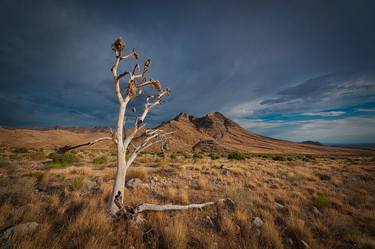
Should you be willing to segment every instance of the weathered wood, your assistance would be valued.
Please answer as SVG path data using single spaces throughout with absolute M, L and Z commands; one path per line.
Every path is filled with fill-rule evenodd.
M 179 211 L 191 209 L 200 209 L 208 206 L 217 205 L 222 203 L 226 206 L 233 211 L 235 203 L 229 198 L 221 199 L 215 201 L 208 202 L 202 203 L 195 203 L 184 205 L 180 205 L 168 204 L 162 205 L 145 203 L 137 206 L 133 208 L 125 206 L 121 203 L 116 200 L 116 204 L 119 210 L 116 214 L 117 219 L 123 216 L 130 217 L 138 216 L 137 215 L 144 212 L 154 212 L 175 211 Z
M 179 210 L 183 210 L 197 208 L 202 208 L 207 206 L 214 205 L 217 203 L 215 202 L 208 202 L 199 204 L 177 205 L 169 204 L 164 205 L 148 204 L 149 203 L 142 204 L 138 206 L 134 209 L 134 213 L 139 213 L 149 211 L 164 211 Z
M 151 62 L 150 58 L 146 60 L 143 72 L 139 72 L 140 68 L 138 62 L 133 68 L 133 70 L 126 70 L 119 75 L 118 70 L 121 60 L 132 58 L 138 60 L 139 56 L 134 49 L 128 55 L 123 56 L 125 49 L 125 42 L 120 38 L 115 40 L 112 48 L 115 53 L 115 60 L 111 70 L 113 75 L 115 92 L 119 105 L 119 109 L 117 123 L 117 127 L 115 135 L 117 147 L 117 171 L 115 181 L 112 192 L 111 198 L 108 205 L 110 212 L 114 215 L 123 209 L 125 179 L 127 170 L 139 154 L 141 152 L 153 144 L 162 134 L 157 130 L 150 134 L 146 134 L 145 140 L 137 147 L 133 151 L 127 160 L 126 155 L 129 146 L 136 135 L 140 131 L 145 127 L 144 121 L 149 112 L 155 107 L 163 103 L 162 97 L 170 94 L 170 89 L 166 88 L 165 89 L 161 88 L 159 81 L 148 78 L 145 75 L 149 69 Z M 146 100 L 142 114 L 138 116 L 135 120 L 133 127 L 128 134 L 124 133 L 127 105 L 131 100 L 138 96 L 138 90 L 142 90 L 145 86 L 152 86 L 157 92 L 157 94 L 153 96 L 149 96 Z M 120 83 L 126 76 L 128 78 L 125 97 L 122 95 Z M 140 82 L 135 81 L 140 78 Z M 150 102 L 151 99 L 156 101 Z
M 103 137 L 96 139 L 96 140 L 85 143 L 72 146 L 67 145 L 56 149 L 56 152 L 60 153 L 64 153 L 71 150 L 81 147 L 86 146 L 90 146 L 98 142 L 106 140 L 113 140 L 113 137 Z

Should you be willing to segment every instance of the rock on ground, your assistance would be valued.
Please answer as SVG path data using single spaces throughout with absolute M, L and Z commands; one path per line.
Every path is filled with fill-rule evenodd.
M 88 180 L 85 183 L 82 190 L 81 195 L 86 196 L 91 196 L 96 194 L 99 192 L 100 192 L 101 185 L 103 182 L 103 181 L 102 177 L 97 176 L 93 176 L 95 177 L 92 177 Z
M 254 217 L 252 220 L 252 225 L 257 228 L 258 228 L 262 227 L 264 223 L 262 219 L 258 217 Z
M 35 232 L 39 225 L 37 222 L 30 222 L 26 223 L 15 225 L 9 228 L 2 233 L 0 235 L 0 247 L 1 249 L 10 248 L 12 247 L 10 240 L 15 234 L 17 234 L 23 237 L 26 236 L 30 235 L 34 232 Z

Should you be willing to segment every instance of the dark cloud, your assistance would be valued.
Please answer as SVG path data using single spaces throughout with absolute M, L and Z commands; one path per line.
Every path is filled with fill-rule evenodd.
M 307 104 L 318 104 L 315 102 L 327 102 L 338 105 L 347 104 L 352 104 L 364 102 L 364 103 L 374 101 L 375 91 L 375 72 L 367 72 L 354 71 L 350 72 L 346 72 L 334 73 L 310 79 L 294 86 L 288 87 L 278 92 L 278 98 L 267 99 L 259 103 L 262 105 L 270 105 L 284 103 L 297 100 L 302 100 Z M 333 107 L 327 105 L 326 108 Z M 306 108 L 304 105 L 302 108 Z
M 314 1 L 310 2 L 292 1 L 179 1 L 57 1 L 53 0 L 17 1 L 3 0 L 0 11 L 0 83 L 1 97 L 0 124 L 19 126 L 84 125 L 113 125 L 116 117 L 117 106 L 112 87 L 110 68 L 114 60 L 110 45 L 113 39 L 119 35 L 124 37 L 129 48 L 136 47 L 144 60 L 150 55 L 153 59 L 151 75 L 174 90 L 168 103 L 155 111 L 148 121 L 150 125 L 154 125 L 183 111 L 198 115 L 211 111 L 224 111 L 226 115 L 234 116 L 232 109 L 243 103 L 252 102 L 260 105 L 249 108 L 258 113 L 266 113 L 289 110 L 307 112 L 320 111 L 331 107 L 333 102 L 326 99 L 332 96 L 336 106 L 372 101 L 374 77 L 365 86 L 359 77 L 372 77 L 375 66 L 375 34 L 373 30 L 375 5 L 373 1 Z M 142 108 L 142 102 L 138 101 L 130 105 Z M 289 108 L 299 102 L 298 108 Z

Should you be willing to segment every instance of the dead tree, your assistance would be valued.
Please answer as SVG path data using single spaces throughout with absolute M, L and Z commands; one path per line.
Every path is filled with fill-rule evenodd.
M 160 81 L 149 78 L 146 75 L 150 69 L 151 61 L 150 57 L 146 60 L 141 71 L 140 65 L 137 63 L 132 67 L 128 67 L 129 71 L 125 69 L 119 74 L 119 66 L 122 61 L 133 59 L 139 61 L 139 56 L 134 48 L 127 54 L 125 53 L 126 45 L 122 38 L 117 38 L 112 45 L 112 49 L 115 54 L 115 59 L 111 71 L 113 75 L 115 95 L 119 106 L 116 130 L 110 136 L 99 138 L 91 142 L 81 144 L 73 146 L 65 146 L 57 150 L 63 153 L 69 150 L 83 146 L 89 146 L 101 141 L 107 140 L 111 140 L 117 145 L 117 172 L 111 198 L 108 204 L 108 208 L 111 214 L 117 216 L 129 215 L 130 214 L 135 215 L 142 212 L 149 211 L 182 210 L 192 208 L 200 208 L 214 204 L 218 202 L 209 202 L 201 204 L 177 205 L 164 205 L 142 204 L 134 208 L 128 207 L 124 205 L 124 193 L 126 174 L 128 169 L 140 153 L 151 146 L 157 143 L 164 143 L 171 133 L 165 133 L 159 129 L 147 129 L 145 125 L 145 118 L 151 110 L 165 102 L 163 99 L 171 93 L 170 89 L 161 87 Z M 135 117 L 133 125 L 125 132 L 125 126 L 126 114 L 128 103 L 143 94 L 145 87 L 153 88 L 154 94 L 146 98 L 143 111 Z M 141 137 L 141 132 L 143 140 L 136 146 L 131 143 L 136 136 Z M 126 87 L 121 86 L 123 82 L 126 82 Z M 132 149 L 128 148 L 132 144 Z

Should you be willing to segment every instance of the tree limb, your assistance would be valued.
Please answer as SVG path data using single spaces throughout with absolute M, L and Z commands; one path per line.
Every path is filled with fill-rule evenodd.
M 114 141 L 114 138 L 112 137 L 102 137 L 93 141 L 89 141 L 89 142 L 77 145 L 71 146 L 67 145 L 59 148 L 56 150 L 58 153 L 64 153 L 70 150 L 71 150 L 84 146 L 90 146 L 98 142 L 106 140 L 110 140 Z

